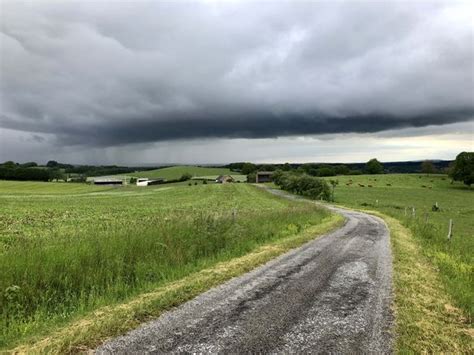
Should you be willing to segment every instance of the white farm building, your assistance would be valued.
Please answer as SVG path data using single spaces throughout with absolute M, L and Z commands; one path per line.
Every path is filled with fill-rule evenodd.
M 151 180 L 147 178 L 138 178 L 136 184 L 138 186 L 147 186 L 159 184 L 164 182 L 165 180 L 166 179 L 160 178 L 156 178 L 158 179 Z

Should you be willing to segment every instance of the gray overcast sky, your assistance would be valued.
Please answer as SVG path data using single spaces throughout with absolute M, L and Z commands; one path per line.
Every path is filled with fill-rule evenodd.
M 460 150 L 474 150 L 474 2 L 439 1 L 367 2 L 238 1 L 222 3 L 215 1 L 164 2 L 150 1 L 18 1 L 0 0 L 1 31 L 0 36 L 0 160 L 34 161 L 43 162 L 50 159 L 79 163 L 112 163 L 136 165 L 143 163 L 219 163 L 244 160 L 273 162 L 296 161 L 363 161 L 375 156 L 384 161 L 432 158 L 452 159 Z

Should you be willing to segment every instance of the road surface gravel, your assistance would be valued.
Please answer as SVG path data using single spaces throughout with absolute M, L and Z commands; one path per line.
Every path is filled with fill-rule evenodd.
M 392 353 L 391 272 L 391 255 L 388 228 L 380 218 L 360 212 L 334 207 L 327 207 L 348 219 L 343 227 L 310 242 L 279 257 L 252 271 L 207 292 L 129 333 L 109 341 L 97 349 L 97 353 L 256 353 L 293 353 L 297 352 L 324 353 Z M 275 189 L 269 191 L 287 198 L 296 198 Z

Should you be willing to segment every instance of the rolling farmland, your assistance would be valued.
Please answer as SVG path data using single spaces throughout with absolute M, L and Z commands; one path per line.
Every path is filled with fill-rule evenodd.
M 1 348 L 7 348 L 64 326 L 71 320 L 83 316 L 100 307 L 120 303 L 220 262 L 244 255 L 263 245 L 297 235 L 323 224 L 327 226 L 337 220 L 327 211 L 310 204 L 289 201 L 274 197 L 250 185 L 244 184 L 151 187 L 147 188 L 127 187 L 116 188 L 91 186 L 82 184 L 13 182 L 0 181 L 0 241 L 1 245 L 0 274 L 2 325 Z M 216 280 L 204 282 L 202 288 Z M 187 298 L 194 292 L 187 292 Z
M 173 166 L 171 167 L 163 168 L 154 170 L 142 171 L 131 174 L 130 175 L 137 177 L 146 177 L 151 179 L 156 178 L 163 178 L 169 180 L 175 179 L 179 179 L 183 174 L 189 174 L 193 177 L 206 176 L 231 175 L 236 173 L 231 172 L 230 169 L 224 168 L 215 168 L 192 166 Z

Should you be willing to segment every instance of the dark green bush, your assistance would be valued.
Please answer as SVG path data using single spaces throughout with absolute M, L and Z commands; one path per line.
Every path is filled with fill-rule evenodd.
M 328 201 L 331 199 L 331 191 L 328 183 L 324 180 L 304 174 L 299 175 L 287 172 L 278 171 L 273 174 L 273 182 L 282 189 L 287 191 L 313 199 L 322 199 Z

